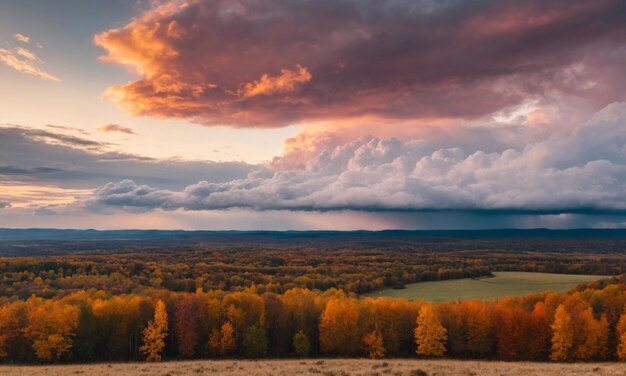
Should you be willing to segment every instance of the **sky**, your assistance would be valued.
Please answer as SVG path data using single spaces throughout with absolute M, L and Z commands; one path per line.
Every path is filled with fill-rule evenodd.
M 269 230 L 444 229 L 626 227 L 626 3 L 619 0 L 474 0 L 342 0 L 332 1 L 223 0 L 0 1 L 0 227 L 211 229 Z

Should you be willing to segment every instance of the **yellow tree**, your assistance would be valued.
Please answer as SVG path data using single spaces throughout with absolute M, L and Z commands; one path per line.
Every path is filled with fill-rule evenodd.
M 13 317 L 12 306 L 8 305 L 3 305 L 5 306 L 0 306 L 0 358 L 6 357 L 8 355 L 7 350 L 7 344 L 9 340 L 11 328 L 16 326 L 15 323 L 15 318 Z
M 33 340 L 33 349 L 38 359 L 47 361 L 60 359 L 62 355 L 68 352 L 72 349 L 75 331 L 78 326 L 80 310 L 75 306 L 69 305 L 53 300 L 47 300 L 40 304 L 34 303 L 34 308 L 28 313 L 28 324 L 27 333 Z
M 162 300 L 158 300 L 156 304 L 154 318 L 149 322 L 147 327 L 144 329 L 143 334 L 144 345 L 140 349 L 140 351 L 147 355 L 147 361 L 161 361 L 161 353 L 165 346 L 165 340 L 168 330 L 168 317 L 165 305 Z
M 355 355 L 359 352 L 360 345 L 359 341 L 360 337 L 359 332 L 359 315 L 360 311 L 357 299 L 347 298 L 331 298 L 328 302 L 320 320 L 319 328 L 320 332 L 320 345 L 322 352 L 346 355 Z
M 209 337 L 209 339 L 207 345 L 210 355 L 215 356 L 219 355 L 220 353 L 220 331 L 217 329 L 213 329 Z
M 618 345 L 616 355 L 618 359 L 622 361 L 626 361 L 626 309 L 625 309 L 618 322 L 616 329 L 616 333 L 618 340 Z
M 414 331 L 415 340 L 417 345 L 417 354 L 427 356 L 442 357 L 446 350 L 445 345 L 447 341 L 447 331 L 442 325 L 439 319 L 436 311 L 434 305 L 430 304 L 425 304 L 420 310 L 416 322 L 417 326 Z
M 230 322 L 227 322 L 222 325 L 219 343 L 219 349 L 221 354 L 228 354 L 233 352 L 236 348 L 235 329 Z
M 566 310 L 563 304 L 560 304 L 556 310 L 553 323 L 551 326 L 553 334 L 552 337 L 552 345 L 550 358 L 554 361 L 565 361 L 570 359 L 571 355 L 571 350 L 573 345 L 574 335 L 571 316 L 569 314 Z
M 363 337 L 363 343 L 366 348 L 368 352 L 368 356 L 373 359 L 379 359 L 385 357 L 385 349 L 382 336 L 378 331 L 374 331 Z
M 588 326 L 585 328 L 586 330 L 587 341 L 585 343 L 586 353 L 585 351 L 584 356 L 579 359 L 581 360 L 589 361 L 594 359 L 603 360 L 608 357 L 608 348 L 609 324 L 606 315 L 602 315 L 598 320 L 594 319 L 592 313 L 591 309 L 588 310 L 591 315 Z
M 564 309 L 570 317 L 573 337 L 571 349 L 568 360 L 581 361 L 589 361 L 595 359 L 600 359 L 607 355 L 608 349 L 607 345 L 608 341 L 608 320 L 601 317 L 599 321 L 594 318 L 593 310 L 588 300 L 580 292 L 575 292 L 567 297 L 563 302 Z
M 465 315 L 465 325 L 467 332 L 467 350 L 475 355 L 486 356 L 491 350 L 494 338 L 492 324 L 492 317 L 489 306 L 484 302 L 477 300 L 463 302 L 463 306 Z

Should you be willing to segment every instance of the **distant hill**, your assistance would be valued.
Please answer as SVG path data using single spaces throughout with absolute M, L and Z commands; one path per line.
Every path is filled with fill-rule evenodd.
M 0 228 L 0 240 L 31 240 L 36 239 L 59 240 L 86 240 L 139 239 L 194 239 L 235 238 L 242 239 L 249 238 L 286 239 L 327 238 L 348 238 L 352 237 L 383 238 L 455 238 L 478 239 L 501 238 L 556 238 L 560 239 L 577 238 L 626 238 L 626 229 L 571 229 L 561 230 L 538 228 L 540 229 L 504 229 L 482 230 L 406 230 L 358 231 L 195 231 L 173 230 L 105 230 L 47 229 L 20 229 Z
M 482 250 L 480 249 L 523 251 L 593 250 L 597 252 L 612 252 L 626 250 L 626 229 L 581 229 L 561 230 L 539 229 L 453 230 L 420 230 L 414 231 L 396 230 L 374 231 L 212 231 L 152 230 L 112 230 L 108 231 L 56 229 L 6 229 L 0 229 L 0 255 L 13 256 L 119 251 L 127 252 L 186 249 L 200 246 L 207 247 L 251 247 L 255 248 L 274 247 L 306 248 L 319 247 L 327 249 L 338 248 L 385 248 L 408 251 Z

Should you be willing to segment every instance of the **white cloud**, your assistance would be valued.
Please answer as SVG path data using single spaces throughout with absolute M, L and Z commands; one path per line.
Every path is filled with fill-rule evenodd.
M 223 183 L 200 182 L 179 191 L 138 184 L 130 180 L 109 183 L 97 190 L 87 204 L 92 208 L 106 207 L 211 210 L 242 207 L 263 210 L 360 210 L 364 211 L 425 210 L 508 211 L 557 213 L 626 211 L 626 103 L 609 105 L 587 123 L 576 128 L 569 134 L 555 132 L 548 138 L 519 147 L 487 152 L 464 145 L 435 148 L 426 140 L 405 141 L 366 137 L 324 150 L 300 169 L 280 170 L 262 168 L 249 174 L 247 178 Z

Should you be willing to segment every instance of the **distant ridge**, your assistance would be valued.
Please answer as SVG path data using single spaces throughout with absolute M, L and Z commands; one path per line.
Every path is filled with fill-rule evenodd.
M 535 238 L 558 239 L 593 238 L 626 238 L 626 229 L 548 229 L 544 228 L 532 229 L 503 229 L 481 230 L 392 230 L 370 231 L 365 230 L 347 231 L 318 230 L 312 231 L 266 231 L 262 230 L 254 231 L 243 231 L 235 230 L 221 231 L 149 230 L 138 230 L 134 229 L 120 230 L 38 229 L 40 228 L 22 229 L 0 228 L 0 241 L 13 240 L 104 240 L 179 239 L 196 240 L 229 237 L 247 238 L 252 237 L 285 238 L 323 238 L 350 237 L 355 236 L 361 238 L 379 237 L 404 238 L 454 238 L 477 239 L 504 238 Z

